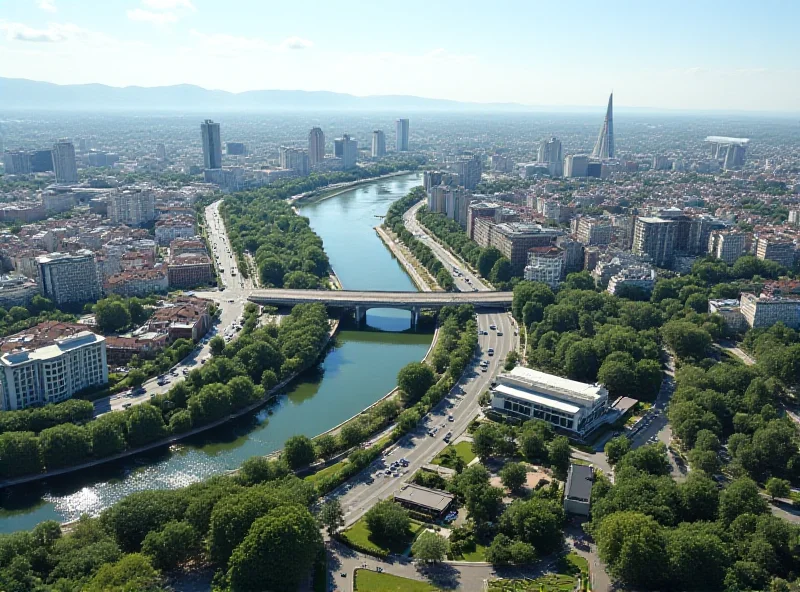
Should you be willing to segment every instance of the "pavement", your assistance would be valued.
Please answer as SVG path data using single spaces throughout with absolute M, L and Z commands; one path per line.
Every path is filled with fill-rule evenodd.
M 417 287 L 422 291 L 429 292 L 435 289 L 441 290 L 430 278 L 430 274 L 426 272 L 427 277 L 424 277 L 414 266 L 410 261 L 407 255 L 408 249 L 398 241 L 393 233 L 380 225 L 375 227 L 376 232 L 395 257 L 400 261 L 406 271 L 411 277 Z
M 209 332 L 188 357 L 168 371 L 165 376 L 169 382 L 159 386 L 157 376 L 148 380 L 142 385 L 145 392 L 135 397 L 116 394 L 93 401 L 95 417 L 111 411 L 117 411 L 148 401 L 152 396 L 166 392 L 176 383 L 184 379 L 184 369 L 189 370 L 197 367 L 212 355 L 208 343 L 215 334 L 223 335 L 228 334 L 233 338 L 236 332 L 232 325 L 242 316 L 248 295 L 253 291 L 253 283 L 239 274 L 234 252 L 230 245 L 219 211 L 222 199 L 208 206 L 205 211 L 209 243 L 214 254 L 215 263 L 223 285 L 221 290 L 209 291 L 194 291 L 195 296 L 215 301 L 220 309 L 220 315 Z

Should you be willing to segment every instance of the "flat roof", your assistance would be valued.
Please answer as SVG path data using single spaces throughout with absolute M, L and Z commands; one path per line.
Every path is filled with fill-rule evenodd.
M 580 411 L 580 407 L 545 396 L 532 393 L 503 384 L 498 384 L 493 391 L 506 395 L 511 396 L 518 399 L 527 401 L 568 413 L 575 414 Z
M 537 386 L 544 387 L 563 394 L 593 402 L 600 398 L 604 389 L 601 385 L 584 383 L 524 367 L 516 367 L 510 372 L 501 374 L 500 379 L 504 376 L 530 383 L 533 388 Z
M 83 331 L 67 337 L 57 339 L 54 344 L 45 346 L 34 350 L 26 350 L 4 354 L 0 359 L 1 364 L 9 367 L 37 360 L 43 361 L 56 358 L 65 352 L 87 345 L 101 343 L 105 341 L 104 337 L 89 331 Z
M 590 500 L 592 488 L 594 480 L 594 472 L 592 467 L 584 465 L 575 464 L 571 464 L 568 478 L 565 490 L 565 496 L 568 498 L 577 498 L 583 500 Z
M 454 495 L 445 491 L 423 487 L 415 484 L 408 484 L 399 491 L 394 494 L 394 499 L 424 507 L 439 512 L 443 512 L 453 501 L 455 497 Z
M 745 145 L 749 143 L 750 139 L 748 138 L 739 138 L 719 136 L 709 136 L 704 140 L 707 142 L 712 142 L 724 144 L 734 144 Z

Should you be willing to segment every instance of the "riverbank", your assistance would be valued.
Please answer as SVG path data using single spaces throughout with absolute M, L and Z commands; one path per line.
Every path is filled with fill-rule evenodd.
M 430 275 L 411 253 L 406 251 L 393 234 L 380 225 L 375 227 L 375 231 L 384 244 L 401 264 L 419 290 L 424 292 L 441 291 L 441 289 L 435 281 Z M 411 259 L 417 263 L 422 270 L 422 274 L 414 264 Z
M 411 173 L 414 171 L 406 170 L 401 171 L 397 171 L 376 177 L 348 182 L 337 186 L 331 189 L 327 188 L 319 194 L 317 190 L 300 194 L 290 197 L 287 201 L 293 205 L 306 205 L 326 200 L 339 195 L 361 185 L 367 184 L 397 176 Z

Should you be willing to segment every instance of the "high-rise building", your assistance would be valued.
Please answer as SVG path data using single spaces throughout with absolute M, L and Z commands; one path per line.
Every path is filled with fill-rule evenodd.
M 396 119 L 396 151 L 409 151 L 409 119 L 401 119 Z
M 295 171 L 301 175 L 308 175 L 310 168 L 310 161 L 308 153 L 304 149 L 281 146 L 279 150 L 280 164 L 281 168 L 287 169 Z
M 334 156 L 342 159 L 342 165 L 344 169 L 352 168 L 356 165 L 358 152 L 358 146 L 357 141 L 352 139 L 348 134 L 343 134 L 342 137 L 334 140 Z
M 564 176 L 569 178 L 584 177 L 588 176 L 589 158 L 585 155 L 568 155 L 564 161 Z
M 156 147 L 156 158 L 162 160 L 166 160 L 166 148 L 164 143 L 158 143 Z
M 73 302 L 93 302 L 99 299 L 101 293 L 95 257 L 91 251 L 84 249 L 73 254 L 59 253 L 53 253 L 41 256 L 36 259 L 43 295 L 57 304 L 61 304 Z
M 228 155 L 243 156 L 247 154 L 247 147 L 245 143 L 239 142 L 226 142 L 226 152 Z
M 722 161 L 722 166 L 727 170 L 736 169 L 740 168 L 744 165 L 746 156 L 746 148 L 749 143 L 749 138 L 739 138 L 715 136 L 709 136 L 704 140 L 709 144 L 711 158 L 717 161 Z
M 673 262 L 678 224 L 675 220 L 656 217 L 639 217 L 636 221 L 633 240 L 632 252 L 639 256 L 647 255 L 651 257 L 654 264 L 659 267 L 668 267 Z
M 454 166 L 459 177 L 458 184 L 469 190 L 475 189 L 480 182 L 482 170 L 482 164 L 480 155 L 474 154 L 461 156 Z
M 613 234 L 613 230 L 610 220 L 586 217 L 582 217 L 578 220 L 576 237 L 578 241 L 588 246 L 601 245 L 606 245 L 611 243 Z
M 538 247 L 533 247 L 528 250 L 528 259 L 526 267 L 524 269 L 524 279 L 528 281 L 532 281 L 544 283 L 548 285 L 552 288 L 556 288 L 561 281 L 565 261 L 564 254 L 564 250 L 556 246 L 542 246 Z
M 607 159 L 615 158 L 613 119 L 613 92 L 609 97 L 606 115 L 592 154 L 592 158 Z
M 205 120 L 201 125 L 201 131 L 203 147 L 204 169 L 218 169 L 222 168 L 222 149 L 220 133 L 220 124 L 216 123 L 211 120 Z
M 314 127 L 309 131 L 308 144 L 308 151 L 310 163 L 312 167 L 317 164 L 323 162 L 325 155 L 325 137 L 323 131 L 318 127 Z
M 538 162 L 547 164 L 550 171 L 551 176 L 560 176 L 563 174 L 562 165 L 563 162 L 561 141 L 554 137 L 541 142 L 538 152 Z
M 758 259 L 773 261 L 788 269 L 793 268 L 796 252 L 796 247 L 793 240 L 789 237 L 773 236 L 768 235 L 757 238 L 755 253 Z
M 385 135 L 383 131 L 379 130 L 373 131 L 372 142 L 371 156 L 374 158 L 380 158 L 385 156 L 386 152 L 385 139 Z
M 54 146 L 52 154 L 54 170 L 57 183 L 69 184 L 78 182 L 78 176 L 74 144 L 68 140 L 59 140 Z
M 148 188 L 130 188 L 112 193 L 109 197 L 108 206 L 108 214 L 112 224 L 122 224 L 130 226 L 140 226 L 155 220 L 155 199 L 153 191 Z
M 53 151 L 49 148 L 44 150 L 36 150 L 32 152 L 30 157 L 31 163 L 31 173 L 54 171 L 53 158 Z
M 746 236 L 744 233 L 732 231 L 718 231 L 711 232 L 708 242 L 708 253 L 730 265 L 734 264 L 737 259 L 746 252 Z
M 13 151 L 7 151 L 3 153 L 4 173 L 8 175 L 26 175 L 32 173 L 30 155 L 28 152 L 21 150 L 17 150 Z

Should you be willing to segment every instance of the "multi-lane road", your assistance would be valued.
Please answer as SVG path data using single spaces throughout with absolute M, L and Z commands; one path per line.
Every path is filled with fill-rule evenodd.
M 239 272 L 234 253 L 229 242 L 219 210 L 222 201 L 218 200 L 206 208 L 205 213 L 209 244 L 223 285 L 217 291 L 196 291 L 196 295 L 216 302 L 220 309 L 220 315 L 205 340 L 198 345 L 189 356 L 165 374 L 167 382 L 160 384 L 157 378 L 151 378 L 142 385 L 144 391 L 134 396 L 117 394 L 94 401 L 95 417 L 111 411 L 116 411 L 145 402 L 153 396 L 167 391 L 177 382 L 183 380 L 185 371 L 195 368 L 211 355 L 208 341 L 215 334 L 235 336 L 235 330 L 233 326 L 242 315 L 248 296 L 253 289 L 251 280 L 243 278 Z

